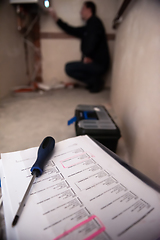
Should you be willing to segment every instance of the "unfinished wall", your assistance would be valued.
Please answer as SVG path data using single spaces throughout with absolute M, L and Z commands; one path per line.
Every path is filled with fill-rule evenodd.
M 17 26 L 15 10 L 9 3 L 9 1 L 2 0 L 1 2 L 0 0 L 0 64 L 0 98 L 2 98 L 9 94 L 13 88 L 13 87 L 26 84 L 27 82 L 26 69 L 25 60 L 24 47 L 22 38 L 20 34 L 17 29 Z
M 138 0 L 132 2 L 123 19 L 122 23 L 117 31 L 114 60 L 112 83 L 112 89 L 111 96 L 112 102 L 123 137 L 128 150 L 128 159 L 133 166 L 160 184 L 160 103 L 160 33 L 159 29 L 160 17 L 160 0 Z
M 44 83 L 51 84 L 51 85 L 58 81 L 71 81 L 71 79 L 65 74 L 64 70 L 64 66 L 66 62 L 71 61 L 78 60 L 81 58 L 80 47 L 80 41 L 77 39 L 70 39 L 54 38 L 45 39 L 43 36 L 41 40 L 42 57 L 42 61 L 43 77 Z M 53 8 L 54 7 L 57 12 L 58 16 L 70 24 L 75 26 L 79 26 L 83 24 L 80 17 L 80 12 L 82 5 L 84 1 L 80 0 L 60 0 L 62 1 L 56 0 L 50 2 Z M 118 10 L 119 5 L 119 1 L 115 0 L 94 0 L 97 6 L 98 15 L 102 20 L 108 34 L 114 34 L 114 30 L 112 28 L 112 22 Z M 54 33 L 62 33 L 62 30 L 58 27 L 47 13 L 41 11 L 41 30 L 42 36 L 44 32 Z M 113 56 L 114 40 L 109 40 L 109 45 L 110 49 L 111 57 Z

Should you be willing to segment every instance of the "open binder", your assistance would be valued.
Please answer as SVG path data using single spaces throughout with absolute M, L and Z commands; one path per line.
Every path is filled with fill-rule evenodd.
M 1 177 L 2 181 L 2 189 L 7 237 L 8 240 L 31 240 L 43 239 L 48 240 L 74 240 L 83 239 L 88 240 L 92 239 L 99 240 L 136 240 L 157 240 L 160 236 L 160 230 L 159 226 L 160 220 L 160 187 L 142 174 L 122 161 L 119 157 L 101 144 L 92 139 L 87 136 L 80 136 L 62 141 L 56 144 L 53 154 L 42 176 L 38 178 L 31 191 L 25 207 L 18 223 L 13 229 L 11 225 L 13 218 L 30 179 L 30 168 L 35 160 L 38 148 L 32 148 L 25 150 L 1 155 L 2 161 Z

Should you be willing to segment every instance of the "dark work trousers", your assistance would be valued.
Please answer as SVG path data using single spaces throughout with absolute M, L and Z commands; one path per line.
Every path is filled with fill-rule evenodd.
M 86 84 L 89 89 L 94 91 L 99 91 L 103 84 L 103 76 L 106 71 L 106 68 L 96 63 L 84 63 L 81 61 L 77 61 L 75 62 L 70 62 L 66 64 L 65 68 L 66 72 L 69 76 Z

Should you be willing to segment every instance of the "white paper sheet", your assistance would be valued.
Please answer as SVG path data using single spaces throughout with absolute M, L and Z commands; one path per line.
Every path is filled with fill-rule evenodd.
M 8 240 L 20 239 L 21 240 L 42 240 L 57 240 L 61 239 L 68 240 L 79 240 L 83 239 L 88 240 L 92 239 L 101 240 L 105 239 L 108 240 L 144 240 L 156 240 L 160 235 L 160 194 L 148 186 L 115 161 L 112 157 L 105 152 L 87 136 L 81 136 L 62 141 L 56 144 L 52 157 L 48 163 L 42 176 L 36 179 L 17 225 L 13 229 L 11 226 L 12 221 L 31 178 L 30 169 L 36 158 L 38 148 L 32 148 L 27 150 L 11 153 L 2 154 L 2 164 L 3 174 L 2 181 L 4 208 L 6 215 L 6 224 Z

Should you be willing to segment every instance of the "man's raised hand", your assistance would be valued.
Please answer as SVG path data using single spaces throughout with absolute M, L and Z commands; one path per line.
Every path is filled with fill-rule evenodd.
M 50 15 L 54 20 L 56 23 L 58 21 L 58 17 L 56 11 L 52 8 L 48 8 L 48 11 Z

